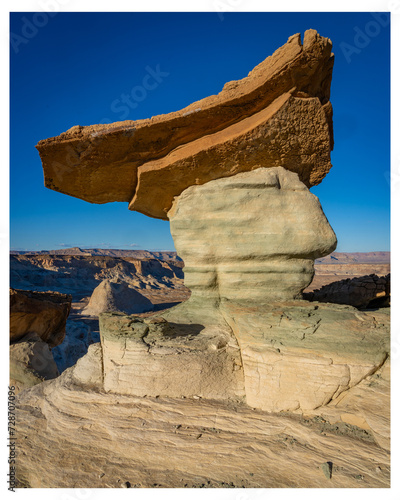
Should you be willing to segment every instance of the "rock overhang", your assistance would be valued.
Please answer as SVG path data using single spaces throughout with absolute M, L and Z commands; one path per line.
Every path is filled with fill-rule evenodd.
M 314 30 L 306 30 L 302 44 L 300 34 L 291 35 L 288 42 L 252 70 L 246 78 L 227 83 L 219 94 L 198 101 L 179 111 L 146 119 L 83 127 L 76 126 L 58 136 L 41 141 L 36 145 L 42 160 L 46 187 L 94 203 L 118 201 L 130 202 L 130 208 L 154 217 L 165 219 L 174 197 L 192 184 L 202 184 L 210 180 L 263 166 L 282 166 L 298 173 L 302 181 L 309 187 L 319 183 L 331 168 L 329 151 L 333 148 L 332 109 L 329 99 L 333 64 L 332 43 Z M 228 168 L 215 158 L 216 166 L 210 170 L 208 162 L 202 163 L 201 150 L 192 158 L 191 148 L 206 147 L 203 157 L 208 155 L 207 143 L 217 140 L 220 144 L 220 156 L 231 144 L 232 126 L 241 138 L 240 145 L 235 141 L 237 166 Z M 317 126 L 320 134 L 308 132 L 296 141 L 296 123 L 301 122 L 304 109 L 310 128 Z M 283 123 L 292 142 L 286 154 L 278 155 L 278 150 L 285 142 L 285 137 L 278 134 L 278 141 L 274 136 L 274 132 L 278 133 Z M 248 121 L 256 121 L 258 112 L 265 118 L 264 126 L 253 131 L 253 136 L 249 137 Z M 179 165 L 169 162 L 183 147 L 188 155 Z M 262 143 L 264 153 L 256 160 L 248 161 L 253 152 L 259 150 Z M 173 189 L 168 187 L 181 177 L 183 182 Z M 269 146 L 262 141 L 264 132 L 269 136 Z M 164 192 L 163 198 L 156 193 L 161 186 Z M 149 211 L 149 188 L 153 208 Z M 157 165 L 162 173 L 158 176 Z

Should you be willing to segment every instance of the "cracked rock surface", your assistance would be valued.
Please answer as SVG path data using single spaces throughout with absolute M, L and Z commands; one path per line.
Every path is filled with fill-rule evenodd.
M 252 408 L 242 402 L 188 398 L 140 397 L 105 392 L 102 383 L 101 348 L 98 343 L 90 347 L 87 355 L 53 381 L 45 382 L 22 392 L 19 397 L 17 414 L 20 441 L 17 474 L 19 485 L 31 487 L 142 487 L 213 487 L 292 488 L 296 487 L 337 488 L 389 487 L 389 451 L 376 442 L 375 432 L 344 421 L 331 424 L 327 417 L 272 413 Z M 324 473 L 323 463 L 331 462 L 331 478 Z M 368 400 L 365 398 L 364 416 L 367 412 Z

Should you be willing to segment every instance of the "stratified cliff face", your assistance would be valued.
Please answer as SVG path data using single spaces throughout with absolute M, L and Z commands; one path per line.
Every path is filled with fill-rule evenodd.
M 332 117 L 329 92 L 333 62 L 330 41 L 308 29 L 302 45 L 298 34 L 253 70 L 245 80 L 227 83 L 221 93 L 193 104 L 182 111 L 145 120 L 75 128 L 38 144 L 47 187 L 93 202 L 130 201 L 130 208 L 154 217 L 169 219 L 177 250 L 185 263 L 185 282 L 192 291 L 191 299 L 157 316 L 141 317 L 117 313 L 100 314 L 100 343 L 90 346 L 88 353 L 56 379 L 23 392 L 18 401 L 19 432 L 23 434 L 18 465 L 18 484 L 36 487 L 153 487 L 243 487 L 388 487 L 389 481 L 389 319 L 386 312 L 361 312 L 350 306 L 314 303 L 298 299 L 313 277 L 315 259 L 333 252 L 337 241 L 317 199 L 307 188 L 320 182 L 330 169 L 330 152 L 333 146 Z
M 182 262 L 176 260 L 172 261 L 162 261 L 154 258 L 141 260 L 130 257 L 122 257 L 79 255 L 64 255 L 45 254 L 41 255 L 10 255 L 10 280 L 13 287 L 40 291 L 55 290 L 59 292 L 72 294 L 74 300 L 79 300 L 83 297 L 90 296 L 96 287 L 104 280 L 110 280 L 127 283 L 131 288 L 139 290 L 181 290 L 183 277 Z

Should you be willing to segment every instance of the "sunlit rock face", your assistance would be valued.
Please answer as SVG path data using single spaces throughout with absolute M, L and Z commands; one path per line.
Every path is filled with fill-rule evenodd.
M 168 214 L 171 225 L 171 231 L 178 253 L 184 260 L 185 284 L 191 289 L 193 300 L 214 301 L 225 299 L 260 302 L 268 299 L 275 301 L 296 298 L 311 281 L 314 273 L 314 259 L 328 254 L 336 248 L 336 237 L 325 216 L 318 200 L 299 179 L 298 175 L 280 167 L 267 169 L 261 168 L 228 178 L 211 181 L 201 186 L 193 186 L 187 189 L 177 198 Z
M 227 82 L 219 93 L 192 103 L 184 109 L 146 119 L 87 126 L 77 125 L 58 136 L 42 140 L 36 145 L 42 161 L 46 187 L 94 203 L 121 201 L 130 202 L 130 209 L 158 218 L 166 219 L 174 197 L 179 195 L 188 187 L 253 169 L 259 166 L 270 167 L 282 166 L 298 173 L 302 181 L 309 187 L 320 183 L 331 168 L 330 155 L 333 145 L 332 107 L 330 101 L 330 88 L 334 59 L 331 40 L 309 28 L 302 38 L 299 32 L 290 37 L 286 43 L 254 68 L 244 79 Z

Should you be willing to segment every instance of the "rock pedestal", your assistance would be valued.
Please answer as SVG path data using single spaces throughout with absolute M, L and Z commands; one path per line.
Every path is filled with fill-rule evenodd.
M 268 300 L 276 301 L 297 298 L 310 283 L 314 274 L 314 259 L 330 254 L 336 248 L 336 237 L 325 216 L 318 200 L 299 179 L 297 174 L 278 168 L 259 168 L 251 172 L 209 182 L 201 186 L 192 186 L 175 199 L 172 209 L 168 213 L 171 229 L 177 251 L 184 261 L 185 283 L 193 293 L 189 301 L 196 301 L 197 308 L 202 301 L 218 303 L 221 299 L 249 301 L 254 304 Z

